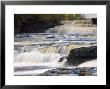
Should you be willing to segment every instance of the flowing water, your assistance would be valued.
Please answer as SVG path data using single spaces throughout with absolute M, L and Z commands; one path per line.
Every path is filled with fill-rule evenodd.
M 81 27 L 75 26 L 73 21 L 69 21 L 71 22 L 64 22 L 63 21 L 64 25 L 57 26 L 53 28 L 49 28 L 46 33 L 24 33 L 18 34 L 15 36 L 14 47 L 14 75 L 37 75 L 45 72 L 46 71 L 51 70 L 57 68 L 66 68 L 73 67 L 73 68 L 76 66 L 70 66 L 65 63 L 67 62 L 66 55 L 67 57 L 71 49 L 83 47 L 87 47 L 92 45 L 96 45 L 96 27 Z M 85 67 L 87 64 L 89 68 L 90 66 L 89 65 L 91 62 L 88 63 L 84 63 L 86 64 L 79 65 L 79 67 Z M 64 60 L 61 62 L 59 62 L 60 57 L 61 58 L 64 57 Z M 94 65 L 92 65 L 92 67 L 96 67 L 96 64 Z M 58 32 L 56 33 L 51 33 L 51 31 L 54 32 Z M 93 61 L 92 63 L 95 63 L 97 62 L 95 61 Z M 69 32 L 71 31 L 72 33 Z

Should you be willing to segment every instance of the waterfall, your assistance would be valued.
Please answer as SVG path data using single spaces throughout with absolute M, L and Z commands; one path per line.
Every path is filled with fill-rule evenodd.
M 44 63 L 52 63 L 52 65 L 55 64 L 55 65 L 60 64 L 62 65 L 66 63 L 63 63 L 67 61 L 66 60 L 65 58 L 62 62 L 58 62 L 60 59 L 61 58 L 68 55 L 69 51 L 74 48 L 77 48 L 78 46 L 71 44 L 73 45 L 64 45 L 53 47 L 52 46 L 44 48 L 34 48 L 34 49 L 30 51 L 29 51 L 25 49 L 30 49 L 25 47 L 27 46 L 21 48 L 21 51 L 17 53 L 14 54 L 14 60 L 15 58 L 14 62 L 17 63 L 35 63 L 33 64 L 37 63 L 35 64 Z
M 65 55 L 61 55 L 60 53 L 44 53 L 37 51 L 33 50 L 29 52 L 26 52 L 22 53 L 22 52 L 15 55 L 14 57 L 15 61 L 14 59 L 14 65 L 15 67 L 30 66 L 40 66 L 42 69 L 42 66 L 49 67 L 62 67 L 66 66 L 67 59 L 66 58 L 61 62 L 59 62 L 60 58 L 61 58 Z
M 67 49 L 66 51 L 67 47 L 65 44 L 64 46 L 60 46 L 59 53 L 62 55 L 66 55 L 66 54 Z
M 50 53 L 46 53 L 46 54 L 36 51 L 30 51 L 32 52 L 27 52 L 16 54 L 14 60 L 15 58 L 15 62 L 27 62 L 36 63 L 40 63 L 51 62 L 56 61 L 62 56 L 60 54 L 56 53 L 52 54 Z
M 66 59 L 65 59 L 61 62 L 59 62 L 60 58 L 61 58 L 67 55 L 68 51 L 68 49 L 70 49 L 73 47 L 69 46 L 69 47 L 66 45 L 60 45 L 62 46 L 50 47 L 52 46 L 45 48 L 35 48 L 34 50 L 28 51 L 24 51 L 26 48 L 26 46 L 21 48 L 22 51 L 18 53 L 15 53 L 14 56 L 14 60 L 15 58 L 14 63 L 32 63 L 30 64 L 35 63 L 33 64 L 37 63 L 36 64 L 46 63 L 50 64 L 51 63 L 53 65 L 64 65 L 66 63 Z
M 89 45 L 82 45 L 72 44 L 68 44 L 70 45 L 65 45 L 55 46 L 51 46 L 43 48 L 38 48 L 34 50 L 37 51 L 38 51 L 45 54 L 52 53 L 50 54 L 57 53 L 63 56 L 65 55 L 66 56 L 69 54 L 70 50 L 75 48 L 79 48 L 83 46 L 83 47 L 87 47 Z

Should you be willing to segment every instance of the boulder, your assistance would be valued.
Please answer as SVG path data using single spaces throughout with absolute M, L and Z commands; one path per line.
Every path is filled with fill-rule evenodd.
M 96 59 L 97 57 L 97 46 L 92 46 L 88 47 L 85 47 L 77 48 L 70 50 L 70 52 L 67 57 L 67 62 L 69 65 L 73 65 L 76 66 L 84 62 Z
M 61 57 L 58 61 L 59 62 L 63 62 L 64 59 L 65 61 L 66 57 L 67 56 L 65 56 Z

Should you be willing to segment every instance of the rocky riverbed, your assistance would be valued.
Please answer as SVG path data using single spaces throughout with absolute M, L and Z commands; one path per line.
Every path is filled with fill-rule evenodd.
M 67 75 L 70 76 L 96 76 L 97 75 L 96 70 L 97 72 L 97 68 L 95 67 L 81 67 L 83 68 L 78 67 L 76 68 L 58 68 L 50 70 L 47 71 L 43 73 L 38 75 L 39 76 L 63 76 L 61 75 L 65 76 Z

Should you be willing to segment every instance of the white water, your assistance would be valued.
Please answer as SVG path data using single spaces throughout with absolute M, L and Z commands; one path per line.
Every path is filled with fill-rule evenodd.
M 88 61 L 83 63 L 77 66 L 80 67 L 97 67 L 97 60 L 91 60 L 93 61 Z
M 58 62 L 61 57 L 64 57 L 59 53 L 44 53 L 33 50 L 30 52 L 26 52 L 22 53 L 22 52 L 15 55 L 14 58 L 15 59 L 14 62 L 14 66 L 16 67 L 31 66 L 40 66 L 55 67 L 59 67 L 64 66 L 64 62 L 65 64 L 66 60 L 67 59 L 63 60 L 63 62 Z
M 34 46 L 32 46 L 36 48 L 32 49 L 30 48 L 31 51 L 26 51 L 24 52 L 25 48 L 26 50 L 30 49 L 26 47 L 29 45 L 32 45 L 32 43 L 38 43 L 36 44 L 40 43 L 38 44 L 45 42 L 45 43 L 49 43 L 52 41 L 43 41 L 44 38 L 45 40 L 49 40 L 44 36 L 43 39 L 42 39 L 39 38 L 29 38 L 31 39 L 30 41 L 28 37 L 27 39 L 29 42 L 24 41 L 26 40 L 26 38 L 20 39 L 22 38 L 18 39 L 20 38 L 17 39 L 21 41 L 22 42 L 15 42 L 15 46 L 16 45 L 24 46 L 19 53 L 16 53 L 20 50 L 15 50 L 14 61 L 14 67 L 17 68 L 30 67 L 28 66 L 33 67 L 37 66 L 40 67 L 44 66 L 46 68 L 42 69 L 43 68 L 39 69 L 29 70 L 28 69 L 23 71 L 19 70 L 15 72 L 14 71 L 14 75 L 34 75 L 38 74 L 43 73 L 48 70 L 51 69 L 61 67 L 71 67 L 66 65 L 67 59 L 65 59 L 61 62 L 58 62 L 60 58 L 64 57 L 62 56 L 67 56 L 68 52 L 72 49 L 77 48 L 83 46 L 81 45 L 73 45 L 75 44 L 70 45 L 66 46 L 68 45 L 61 45 L 66 43 L 63 43 L 64 40 L 62 40 L 62 36 L 57 35 L 59 36 L 59 40 L 58 42 L 54 42 L 54 40 L 52 40 L 55 46 L 50 46 L 46 47 L 44 46 L 40 46 L 41 47 L 43 48 L 39 49 L 38 48 L 39 46 Z M 47 30 L 47 32 L 51 33 L 51 31 L 53 31 L 59 33 L 72 33 L 70 32 L 77 33 L 94 33 L 95 35 L 96 31 L 96 27 L 82 27 L 74 26 L 74 23 L 73 22 L 69 24 L 67 23 L 63 24 L 65 25 L 57 26 L 54 28 Z M 88 61 L 90 62 L 86 62 L 78 66 L 79 67 L 96 67 L 96 61 L 91 61 L 93 62 Z M 86 41 L 87 44 L 90 41 Z M 74 39 L 78 39 L 77 37 Z M 72 41 L 68 41 L 66 42 L 70 42 Z M 71 38 L 70 36 L 69 40 Z M 57 43 L 62 43 L 60 44 Z M 47 68 L 48 67 L 50 68 Z
M 58 61 L 62 56 L 58 53 L 54 53 L 50 54 L 52 53 L 44 54 L 43 53 L 36 51 L 30 51 L 32 52 L 28 52 L 20 53 L 16 55 L 15 56 L 15 61 L 14 66 L 15 68 L 19 68 L 28 67 L 27 70 L 21 71 L 21 70 L 14 72 L 14 75 L 34 75 L 32 76 L 43 73 L 48 70 L 49 70 L 56 68 L 60 68 L 58 67 L 62 68 L 63 66 L 63 68 L 67 67 L 65 68 L 73 67 L 73 68 L 76 66 L 72 66 L 66 65 L 67 59 L 65 59 L 61 62 L 58 62 Z M 88 61 L 77 66 L 78 67 L 96 67 L 97 65 L 97 61 L 95 60 L 91 61 Z M 29 67 L 33 67 L 34 69 L 32 70 L 28 70 Z M 34 67 L 36 66 L 41 67 L 41 68 L 36 69 Z M 46 67 L 44 68 L 42 69 L 42 67 Z
M 29 52 L 19 53 L 19 54 L 15 56 L 15 60 L 16 58 L 15 62 L 26 62 L 37 63 L 41 63 L 50 62 L 57 61 L 61 56 L 61 55 L 57 53 L 51 54 L 52 53 L 44 54 L 43 53 L 36 51 L 33 51 Z
M 15 58 L 14 67 L 17 68 L 29 67 L 29 66 L 34 68 L 36 66 L 41 67 L 41 69 L 28 70 L 28 69 L 23 71 L 19 71 L 21 70 L 14 72 L 14 75 L 34 75 L 38 74 L 43 73 L 48 70 L 51 69 L 59 67 L 64 67 L 64 65 L 66 61 L 66 59 L 62 62 L 58 62 L 58 61 L 62 56 L 58 53 L 51 53 L 53 54 L 49 53 L 45 54 L 34 50 L 35 51 L 28 52 L 20 53 L 16 55 L 15 54 Z M 42 70 L 42 67 L 46 67 L 44 68 Z

